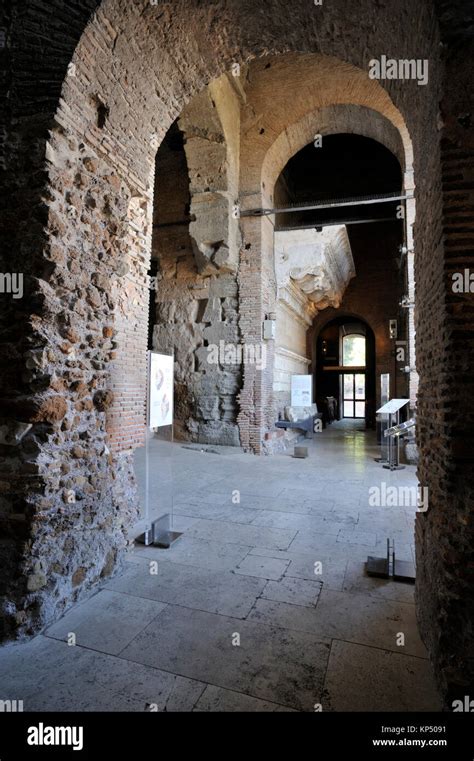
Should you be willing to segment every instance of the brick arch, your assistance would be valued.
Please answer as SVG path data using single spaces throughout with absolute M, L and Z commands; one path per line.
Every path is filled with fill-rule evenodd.
M 404 139 L 396 126 L 380 112 L 367 107 L 347 103 L 330 106 L 305 114 L 299 121 L 291 123 L 277 138 L 267 153 L 262 166 L 262 175 L 269 188 L 273 188 L 279 176 L 290 159 L 306 146 L 313 142 L 317 133 L 323 136 L 347 133 L 370 138 L 385 146 L 398 160 L 403 172 L 413 174 L 413 150 L 410 138 Z
M 370 318 L 359 313 L 344 309 L 341 309 L 333 312 L 330 316 L 322 312 L 317 315 L 314 320 L 311 332 L 313 342 L 316 342 L 320 334 L 328 325 L 336 320 L 345 320 L 364 323 L 372 332 L 375 337 L 375 331 L 374 326 Z
M 398 159 L 403 175 L 402 190 L 410 195 L 414 194 L 415 186 L 413 144 L 402 115 L 391 104 L 384 104 L 384 112 L 352 103 L 340 103 L 305 113 L 301 119 L 288 125 L 278 136 L 267 152 L 262 164 L 262 195 L 271 203 L 268 196 L 273 193 L 278 178 L 290 159 L 303 148 L 314 140 L 316 133 L 323 136 L 347 133 L 360 135 L 374 140 L 383 145 Z M 416 218 L 416 198 L 407 198 L 405 205 L 405 230 L 407 253 L 407 294 L 413 303 L 415 300 L 415 285 L 414 262 L 415 258 L 414 229 Z M 410 397 L 412 410 L 416 407 L 416 400 L 418 388 L 418 375 L 416 369 L 416 356 L 414 310 L 410 309 L 408 318 L 410 341 L 408 363 L 413 369 L 410 373 Z M 375 93 L 371 86 L 369 100 L 375 100 Z M 363 101 L 363 96 L 359 92 L 358 99 Z M 351 73 L 347 71 L 346 75 L 350 78 Z
M 35 632 L 119 566 L 127 544 L 127 528 L 135 512 L 136 496 L 129 452 L 111 452 L 105 426 L 106 413 L 113 403 L 108 382 L 124 344 L 115 315 L 120 297 L 137 313 L 126 336 L 138 353 L 147 331 L 139 325 L 140 301 L 150 248 L 153 166 L 156 150 L 167 129 L 193 95 L 237 61 L 242 63 L 290 54 L 331 58 L 340 74 L 355 68 L 366 84 L 369 60 L 385 54 L 387 39 L 402 58 L 430 58 L 430 89 L 390 80 L 376 95 L 402 115 L 412 140 L 419 202 L 416 225 L 421 386 L 419 439 L 423 479 L 433 494 L 431 507 L 445 513 L 444 479 L 453 455 L 446 419 L 443 362 L 449 353 L 444 292 L 445 265 L 440 220 L 432 210 L 442 210 L 437 112 L 442 87 L 437 28 L 432 3 L 396 0 L 397 25 L 393 24 L 393 8 L 381 8 L 374 24 L 372 2 L 336 0 L 319 7 L 302 0 L 275 0 L 266 1 L 264 23 L 258 2 L 203 3 L 198 0 L 181 0 L 153 5 L 147 0 L 77 0 L 65 14 L 63 0 L 53 0 L 46 5 L 25 8 L 20 18 L 13 19 L 9 50 L 12 68 L 7 139 L 10 146 L 5 187 L 8 200 L 7 231 L 13 254 L 9 261 L 27 274 L 28 303 L 9 308 L 1 412 L 17 443 L 6 455 L 2 520 L 6 539 L 1 552 L 9 570 L 4 577 L 4 634 Z M 259 287 L 272 273 L 263 266 L 256 275 L 254 296 L 248 295 L 249 321 L 240 323 L 247 340 L 254 337 L 268 306 Z M 257 443 L 260 439 L 264 415 L 249 404 L 243 432 Z M 255 129 L 249 114 L 248 140 L 260 155 L 260 141 L 274 140 L 271 109 L 268 128 Z M 248 374 L 242 398 L 266 397 L 266 379 Z M 244 202 L 253 204 L 252 194 L 261 188 L 258 170 L 241 179 Z M 461 620 L 455 594 L 437 571 L 452 621 Z M 261 246 L 254 244 L 240 256 L 243 272 L 257 265 Z M 53 25 L 62 43 L 53 49 L 38 42 L 38 23 L 46 35 Z M 422 554 L 436 532 L 428 523 L 419 533 Z M 442 616 L 433 604 L 427 617 L 438 627 Z M 329 63 L 316 85 L 324 97 Z M 134 229 L 136 207 L 145 210 L 140 229 Z M 294 82 L 286 90 L 288 109 L 297 90 Z M 446 663 L 437 640 L 433 635 L 433 652 Z M 438 310 L 432 306 L 432 293 L 440 293 Z M 417 595 L 425 605 L 427 582 Z M 243 232 L 252 238 L 253 222 Z M 24 89 L 25 77 L 33 84 Z M 376 103 L 359 103 L 376 109 Z
M 317 342 L 322 331 L 329 325 L 334 322 L 339 320 L 358 321 L 366 325 L 369 329 L 374 341 L 375 353 L 376 355 L 377 327 L 370 315 L 364 315 L 355 311 L 342 307 L 338 310 L 331 308 L 318 313 L 315 317 L 312 325 L 308 333 L 308 342 L 311 352 L 312 360 L 311 369 L 314 375 L 316 368 L 316 352 Z M 327 310 L 330 314 L 326 314 Z

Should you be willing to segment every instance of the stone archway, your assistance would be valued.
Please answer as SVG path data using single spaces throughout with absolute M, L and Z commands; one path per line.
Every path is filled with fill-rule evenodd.
M 242 117 L 241 172 L 241 200 L 244 213 L 250 209 L 271 208 L 275 206 L 275 183 L 286 164 L 302 147 L 312 142 L 316 134 L 326 135 L 347 132 L 372 138 L 386 147 L 398 158 L 403 173 L 404 189 L 409 195 L 414 192 L 413 142 L 405 117 L 379 83 L 366 79 L 364 71 L 331 57 L 296 53 L 289 53 L 275 58 L 258 60 L 249 66 L 247 95 L 248 103 Z M 274 216 L 242 217 L 241 224 L 245 247 L 241 258 L 245 265 L 240 271 L 241 312 L 250 309 L 246 294 L 254 292 L 255 265 L 258 258 L 261 272 L 265 273 L 260 282 L 262 295 L 260 303 L 261 322 L 269 314 L 274 314 L 277 289 L 274 270 Z M 274 345 L 267 347 L 267 368 L 260 373 L 253 368 L 245 368 L 244 405 L 239 418 L 242 439 L 247 440 L 255 451 L 261 452 L 262 441 L 272 428 L 278 412 L 273 392 Z M 415 199 L 406 201 L 406 231 L 409 254 L 410 293 L 414 292 L 412 228 L 415 222 Z M 256 414 L 258 424 L 253 427 L 252 437 L 246 432 L 247 406 Z M 248 390 L 256 387 L 262 402 L 260 410 L 254 410 L 252 395 Z M 261 338 L 258 322 L 249 340 L 258 342 Z M 414 345 L 411 345 L 411 359 L 414 366 Z M 305 87 L 298 88 L 298 81 L 305 81 Z
M 27 299 L 19 306 L 10 302 L 6 309 L 4 389 L 1 407 L 4 433 L 3 520 L 5 542 L 1 552 L 9 570 L 2 581 L 6 593 L 4 634 L 31 633 L 53 618 L 118 565 L 126 544 L 126 526 L 135 507 L 129 452 L 107 435 L 106 417 L 118 402 L 111 395 L 111 378 L 121 362 L 124 379 L 134 359 L 120 353 L 127 343 L 140 353 L 147 329 L 141 333 L 142 299 L 149 253 L 154 156 L 161 139 L 190 97 L 236 62 L 288 53 L 324 55 L 343 62 L 341 71 L 355 66 L 368 87 L 368 61 L 385 53 L 387 39 L 408 57 L 430 59 L 430 91 L 411 82 L 388 81 L 377 90 L 402 114 L 412 140 L 417 181 L 416 257 L 418 366 L 420 371 L 419 416 L 420 478 L 431 489 L 430 512 L 420 525 L 418 543 L 422 568 L 418 597 L 424 623 L 438 633 L 448 618 L 453 635 L 448 646 L 437 633 L 429 635 L 433 656 L 443 669 L 440 681 L 461 684 L 464 678 L 445 653 L 461 654 L 465 639 L 456 633 L 456 622 L 464 620 L 461 589 L 447 572 L 463 562 L 465 547 L 456 545 L 458 526 L 449 525 L 445 481 L 457 456 L 448 422 L 449 398 L 456 406 L 458 393 L 446 385 L 446 365 L 451 353 L 445 290 L 445 254 L 441 238 L 442 195 L 437 114 L 442 76 L 434 11 L 430 4 L 400 0 L 396 9 L 402 22 L 394 27 L 391 11 L 380 12 L 375 26 L 372 3 L 364 0 L 352 8 L 337 0 L 322 9 L 303 0 L 292 3 L 290 14 L 285 0 L 267 2 L 264 26 L 257 5 L 243 0 L 229 6 L 185 0 L 155 5 L 143 0 L 80 0 L 68 16 L 59 0 L 53 0 L 43 12 L 45 28 L 53 17 L 62 42 L 60 55 L 36 43 L 36 22 L 28 7 L 20 20 L 12 18 L 12 39 L 22 30 L 26 47 L 11 45 L 12 91 L 21 105 L 10 104 L 8 138 L 11 148 L 5 181 L 8 199 L 6 229 L 12 253 L 9 266 L 25 273 Z M 257 256 L 268 238 L 259 221 L 245 222 L 244 238 L 251 242 L 240 263 L 250 287 L 240 305 L 250 317 L 240 322 L 247 341 L 260 336 L 261 319 L 269 305 L 260 283 L 270 274 Z M 259 442 L 267 390 L 266 379 L 249 374 L 242 393 L 248 436 Z M 133 443 L 142 439 L 142 401 L 132 399 L 124 439 Z M 260 199 L 260 174 L 240 184 L 246 209 Z M 446 528 L 450 550 L 433 563 L 438 524 Z M 249 141 L 272 137 L 256 116 L 256 125 L 249 124 Z M 132 315 L 122 326 L 116 312 L 121 300 Z M 21 57 L 31 40 L 37 55 L 29 61 Z M 24 92 L 21 84 L 25 75 L 40 86 Z M 430 591 L 430 568 L 435 565 L 437 589 Z M 456 505 L 468 494 L 455 483 Z

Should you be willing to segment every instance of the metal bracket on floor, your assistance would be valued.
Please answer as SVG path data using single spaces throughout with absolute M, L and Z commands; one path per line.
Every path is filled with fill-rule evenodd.
M 151 528 L 147 528 L 145 532 L 136 537 L 135 541 L 146 546 L 149 546 L 153 544 L 153 529 Z
M 147 546 L 156 546 L 165 549 L 169 549 L 174 542 L 182 536 L 182 532 L 174 531 L 171 527 L 171 516 L 169 513 L 164 515 L 152 522 L 151 527 L 138 537 L 136 541 Z
M 177 532 L 172 529 L 172 519 L 170 514 L 168 513 L 156 520 L 152 523 L 153 533 L 153 545 L 165 549 L 169 549 L 174 542 L 182 536 L 182 532 Z
M 416 573 L 414 564 L 410 561 L 398 560 L 395 553 L 395 544 L 393 539 L 387 538 L 387 556 L 384 558 L 368 556 L 366 566 L 368 575 L 374 577 L 389 579 L 409 583 L 415 583 L 415 579 Z

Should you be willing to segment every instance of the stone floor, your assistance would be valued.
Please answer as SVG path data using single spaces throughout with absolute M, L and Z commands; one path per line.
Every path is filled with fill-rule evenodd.
M 169 551 L 138 546 L 123 574 L 109 581 L 91 599 L 79 605 L 30 643 L 0 648 L 0 699 L 24 700 L 24 710 L 193 711 L 315 711 L 321 705 L 323 711 L 440 711 L 431 668 L 416 626 L 412 586 L 368 578 L 363 567 L 368 554 L 385 555 L 387 535 L 394 538 L 399 557 L 412 558 L 414 508 L 369 507 L 368 489 L 384 481 L 389 485 L 416 485 L 414 467 L 391 473 L 373 461 L 377 453 L 374 436 L 345 421 L 332 426 L 309 442 L 309 459 L 299 460 L 289 454 L 259 458 L 241 453 L 202 452 L 155 440 L 150 442 L 149 457 L 152 514 L 173 507 L 175 528 L 184 534 Z M 137 475 L 143 481 L 144 451 L 137 453 Z M 74 634 L 75 646 L 66 643 Z

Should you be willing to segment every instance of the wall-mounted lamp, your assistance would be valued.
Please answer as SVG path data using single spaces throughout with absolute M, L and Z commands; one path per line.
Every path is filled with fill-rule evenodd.
M 402 300 L 399 302 L 399 306 L 403 308 L 410 309 L 415 308 L 415 304 L 412 300 L 411 302 L 409 296 L 405 295 L 407 296 L 403 296 Z
M 398 327 L 397 324 L 397 320 L 389 320 L 389 331 L 390 339 L 393 340 L 397 338 Z
M 263 340 L 274 340 L 276 337 L 276 313 L 269 313 L 263 323 Z

